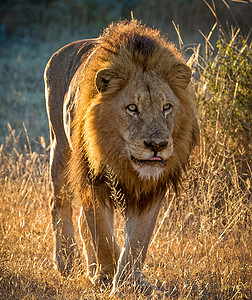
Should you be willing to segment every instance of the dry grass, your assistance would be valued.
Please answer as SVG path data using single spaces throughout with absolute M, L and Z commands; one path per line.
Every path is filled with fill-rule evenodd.
M 185 180 L 184 189 L 179 198 L 171 197 L 167 200 L 161 213 L 156 228 L 156 233 L 150 246 L 144 270 L 148 281 L 162 285 L 162 291 L 158 296 L 170 299 L 252 299 L 252 280 L 251 205 L 251 192 L 250 181 L 240 182 L 235 163 L 232 157 L 227 157 L 225 161 L 217 167 L 205 144 L 202 136 L 203 141 L 193 158 L 192 165 Z M 55 269 L 52 259 L 53 241 L 53 235 L 48 204 L 50 194 L 48 172 L 48 159 L 47 155 L 21 150 L 13 132 L 8 144 L 1 147 L 0 155 L 1 165 L 1 204 L 0 208 L 1 228 L 0 267 L 0 299 L 103 299 L 109 296 L 109 289 L 102 290 L 97 286 L 93 286 L 85 276 L 85 264 L 75 269 L 69 279 L 63 279 Z M 122 235 L 122 225 L 119 219 L 117 234 L 120 241 Z M 230 177 L 223 167 L 228 159 L 230 163 Z M 136 299 L 141 296 L 135 294 L 125 295 L 126 299 Z M 77 208 L 75 208 L 74 220 L 77 224 Z M 215 160 L 220 159 L 217 154 Z M 213 150 L 216 145 L 212 145 Z
M 202 63 L 207 57 L 199 59 L 199 53 L 195 49 L 192 63 L 196 66 L 202 66 L 203 76 L 196 89 L 199 107 L 201 128 L 201 144 L 195 151 L 184 182 L 183 190 L 177 199 L 171 193 L 164 203 L 148 253 L 144 268 L 144 272 L 148 281 L 161 287 L 160 292 L 155 292 L 152 298 L 169 299 L 252 299 L 252 252 L 251 227 L 252 223 L 251 184 L 251 147 L 237 138 L 238 130 L 232 136 L 227 128 L 232 125 L 232 119 L 225 120 L 218 115 L 215 119 L 207 109 L 206 101 L 218 96 L 206 91 L 206 87 L 209 81 L 207 64 Z M 54 268 L 52 257 L 53 243 L 53 234 L 48 202 L 50 195 L 50 187 L 48 171 L 48 153 L 42 138 L 40 142 L 40 151 L 33 152 L 28 137 L 25 144 L 19 142 L 19 136 L 9 127 L 10 133 L 5 142 L 0 148 L 0 220 L 1 224 L 0 233 L 1 237 L 0 258 L 0 299 L 107 299 L 110 291 L 109 287 L 104 289 L 93 285 L 85 276 L 85 262 L 76 268 L 68 279 L 63 279 Z M 124 292 L 121 299 L 146 299 L 143 295 Z M 117 237 L 122 242 L 122 223 L 119 217 L 115 220 L 118 226 L 116 233 Z M 78 203 L 74 203 L 74 223 L 77 224 L 78 210 Z M 81 245 L 77 234 L 77 242 Z M 220 99 L 215 99 L 221 103 Z

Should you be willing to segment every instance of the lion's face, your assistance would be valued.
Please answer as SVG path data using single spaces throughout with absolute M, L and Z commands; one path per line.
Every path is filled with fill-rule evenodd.
M 117 193 L 122 191 L 125 207 L 142 211 L 150 204 L 155 202 L 157 198 L 163 197 L 168 188 L 173 187 L 177 192 L 182 180 L 182 173 L 185 169 L 190 155 L 198 140 L 199 132 L 196 116 L 194 110 L 194 95 L 190 85 L 191 75 L 191 69 L 185 64 L 185 60 L 181 54 L 174 45 L 161 36 L 159 32 L 140 25 L 135 20 L 125 24 L 111 25 L 98 40 L 94 41 L 94 45 L 89 51 L 86 58 L 76 72 L 75 78 L 71 79 L 69 98 L 74 102 L 73 111 L 73 127 L 70 123 L 69 143 L 71 144 L 70 182 L 75 183 L 82 198 L 86 197 L 85 192 L 91 182 L 105 181 L 113 172 L 117 179 L 118 185 L 112 180 Z M 111 204 L 116 200 L 111 196 Z
M 135 171 L 137 171 L 141 179 L 151 178 L 156 179 L 165 171 L 166 167 L 167 161 L 173 154 L 173 144 L 172 133 L 174 125 L 174 120 L 179 103 L 178 99 L 174 94 L 169 85 L 157 77 L 154 73 L 150 74 L 138 71 L 123 89 L 119 92 L 117 96 L 110 100 L 108 104 L 104 103 L 105 109 L 107 105 L 109 111 L 114 110 L 115 114 L 112 118 L 114 121 L 114 126 L 120 136 L 122 141 L 121 146 L 120 153 L 116 153 L 123 159 L 129 161 Z M 109 112 L 103 114 L 109 115 Z M 117 148 L 118 144 L 113 146 Z

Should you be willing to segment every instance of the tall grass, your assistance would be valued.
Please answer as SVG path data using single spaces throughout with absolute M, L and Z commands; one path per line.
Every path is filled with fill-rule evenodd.
M 252 223 L 251 180 L 252 153 L 251 148 L 251 66 L 251 44 L 240 36 L 238 31 L 233 31 L 230 38 L 220 37 L 217 48 L 213 47 L 208 38 L 202 52 L 199 47 L 195 48 L 190 62 L 195 71 L 195 83 L 201 131 L 201 142 L 192 157 L 188 171 L 184 178 L 183 189 L 179 197 L 175 198 L 172 191 L 165 201 L 153 236 L 144 268 L 144 272 L 148 281 L 160 287 L 160 291 L 155 291 L 152 298 L 181 299 L 252 299 L 252 252 L 251 227 Z M 30 144 L 27 131 L 25 144 L 20 144 L 18 134 L 9 126 L 10 134 L 0 148 L 0 193 L 1 197 L 0 208 L 1 236 L 0 259 L 0 299 L 107 299 L 111 288 L 102 288 L 93 285 L 85 276 L 85 259 L 72 273 L 67 279 L 63 279 L 54 268 L 52 257 L 53 235 L 48 203 L 51 192 L 48 171 L 48 153 L 42 138 L 39 152 L 35 151 Z M 146 299 L 143 295 L 125 291 L 121 297 L 126 299 Z M 116 222 L 118 226 L 116 236 L 121 244 L 123 224 L 118 216 Z M 74 223 L 77 224 L 78 210 L 78 203 L 74 203 Z M 77 234 L 77 242 L 81 245 Z

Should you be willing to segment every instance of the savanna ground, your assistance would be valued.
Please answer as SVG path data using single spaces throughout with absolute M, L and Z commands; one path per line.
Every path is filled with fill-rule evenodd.
M 183 45 L 181 39 L 178 44 L 183 48 L 194 71 L 193 85 L 195 90 L 201 134 L 201 142 L 194 152 L 184 179 L 183 189 L 177 198 L 172 192 L 165 199 L 149 249 L 144 269 L 147 281 L 160 287 L 160 292 L 155 292 L 152 298 L 179 299 L 252 299 L 252 205 L 251 201 L 252 183 L 252 135 L 251 122 L 252 118 L 251 69 L 252 56 L 250 38 L 238 28 L 225 33 L 222 26 L 213 23 L 214 27 L 209 27 L 204 44 Z M 50 55 L 69 38 L 68 33 L 61 40 L 52 35 L 48 28 L 41 41 L 26 38 L 26 34 L 6 41 L 0 48 L 0 86 L 1 96 L 0 115 L 1 119 L 0 126 L 1 143 L 0 150 L 0 242 L 0 299 L 105 299 L 109 297 L 110 288 L 101 288 L 92 284 L 85 275 L 85 261 L 74 269 L 71 275 L 66 280 L 55 270 L 52 258 L 53 244 L 53 234 L 48 202 L 51 193 L 48 160 L 48 127 L 45 113 L 42 76 L 43 69 Z M 116 220 L 117 229 L 115 233 L 120 244 L 122 244 L 123 223 L 118 213 Z M 74 219 L 77 241 L 81 249 L 77 226 L 80 204 L 74 201 Z M 143 295 L 125 291 L 120 297 L 124 299 L 146 299 Z M 212 33 L 218 33 L 218 42 L 211 44 Z M 90 29 L 86 36 L 98 33 Z M 8 120 L 11 125 L 6 126 Z

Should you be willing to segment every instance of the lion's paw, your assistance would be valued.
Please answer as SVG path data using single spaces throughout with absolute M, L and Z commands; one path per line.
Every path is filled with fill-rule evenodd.
M 55 253 L 55 259 L 56 267 L 63 277 L 68 277 L 71 273 L 73 269 L 73 267 L 78 265 L 79 263 L 80 265 L 80 254 L 78 250 L 77 246 L 73 246 L 75 247 L 71 247 L 67 252 L 66 249 L 63 249 Z
M 110 274 L 98 274 L 94 276 L 93 277 L 89 276 L 90 281 L 96 286 L 100 286 L 101 289 L 105 289 L 110 285 L 112 285 L 113 276 Z

